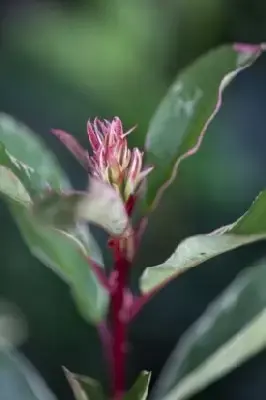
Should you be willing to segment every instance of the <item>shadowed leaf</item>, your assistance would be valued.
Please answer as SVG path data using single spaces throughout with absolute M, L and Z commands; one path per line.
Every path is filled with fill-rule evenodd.
M 166 364 L 152 396 L 153 400 L 184 400 L 190 398 L 198 392 L 225 375 L 261 351 L 266 347 L 266 293 L 265 289 L 266 271 L 266 264 L 264 260 L 260 265 L 251 268 L 241 273 L 225 291 L 207 309 L 199 319 L 183 336 Z
M 13 350 L 0 347 L 0 377 L 1 399 L 6 400 L 56 400 L 55 397 L 46 385 L 44 381 L 37 373 L 26 359 Z

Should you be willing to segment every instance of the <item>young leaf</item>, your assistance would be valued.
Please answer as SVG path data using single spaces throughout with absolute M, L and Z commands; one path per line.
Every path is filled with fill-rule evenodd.
M 93 379 L 88 377 L 72 373 L 65 368 L 63 368 L 68 381 L 72 389 L 74 396 L 76 400 L 106 400 L 100 383 Z
M 200 146 L 207 128 L 221 106 L 223 90 L 242 69 L 251 65 L 261 53 L 263 46 L 243 46 L 238 48 L 242 53 L 237 52 L 235 48 L 227 45 L 211 51 L 201 57 L 179 74 L 176 80 L 163 100 L 151 121 L 147 134 L 145 150 L 147 164 L 156 166 L 148 178 L 146 197 L 146 207 L 153 208 L 157 203 L 161 194 L 174 179 L 180 162 L 197 151 Z
M 12 351 L 6 348 L 0 347 L 0 377 L 1 399 L 6 400 L 56 400 L 55 397 L 47 387 L 45 383 L 26 359 L 13 350 Z
M 76 192 L 64 193 L 52 192 L 43 197 L 35 202 L 33 209 L 34 215 L 44 223 L 52 225 L 63 229 L 75 225 L 77 221 L 87 221 L 99 225 L 113 235 L 119 235 L 124 232 L 128 225 L 128 217 L 122 200 L 118 193 L 109 185 L 91 177 L 88 192 Z
M 0 141 L 5 147 L 8 152 L 22 163 L 31 168 L 39 177 L 39 181 L 35 180 L 35 184 L 37 185 L 37 189 L 45 188 L 47 183 L 54 189 L 59 190 L 69 188 L 69 184 L 67 179 L 60 167 L 56 159 L 53 155 L 47 148 L 40 138 L 28 128 L 11 117 L 3 113 L 0 113 Z
M 88 258 L 90 255 L 87 251 L 89 246 L 85 247 L 76 237 L 66 232 L 39 223 L 28 209 L 14 204 L 9 204 L 10 210 L 17 224 L 24 239 L 33 255 L 49 267 L 68 283 L 71 289 L 72 294 L 80 312 L 86 320 L 93 323 L 97 323 L 102 320 L 105 316 L 108 300 L 108 296 L 106 291 L 99 283 L 90 266 Z
M 166 365 L 154 391 L 154 400 L 182 400 L 187 399 L 230 372 L 266 347 L 266 293 L 265 289 L 266 271 L 266 264 L 264 260 L 260 265 L 252 267 L 241 273 L 225 291 L 210 305 L 206 311 L 181 339 Z
M 140 285 L 143 293 L 156 290 L 163 286 L 169 281 L 181 273 L 188 269 L 196 266 L 211 258 L 239 247 L 266 238 L 266 191 L 262 191 L 255 200 L 247 212 L 233 224 L 223 227 L 209 234 L 193 236 L 182 241 L 173 254 L 165 263 L 154 267 L 150 267 L 145 270 L 141 278 Z
M 148 390 L 150 381 L 151 373 L 147 371 L 142 371 L 140 375 L 137 380 L 131 388 L 124 396 L 124 400 L 146 400 L 148 396 Z

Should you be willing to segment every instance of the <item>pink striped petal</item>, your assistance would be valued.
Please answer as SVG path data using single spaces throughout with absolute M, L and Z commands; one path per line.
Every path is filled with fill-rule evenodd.
M 97 151 L 100 146 L 101 146 L 103 141 L 100 133 L 97 129 L 97 126 L 94 120 L 94 124 L 89 121 L 88 120 L 87 127 L 87 131 L 90 143 L 93 151 Z

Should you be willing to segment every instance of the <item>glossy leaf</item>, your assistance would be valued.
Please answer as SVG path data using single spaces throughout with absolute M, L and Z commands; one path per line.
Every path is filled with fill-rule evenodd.
M 106 291 L 99 283 L 94 273 L 90 267 L 90 263 L 88 259 L 89 255 L 86 248 L 79 240 L 69 233 L 43 225 L 38 222 L 27 208 L 10 204 L 10 209 L 13 215 L 23 237 L 33 255 L 49 267 L 69 284 L 74 299 L 81 313 L 86 320 L 90 322 L 97 323 L 105 317 L 108 300 L 108 296 Z
M 142 275 L 140 284 L 142 292 L 147 292 L 158 289 L 163 286 L 169 281 L 190 268 L 197 266 L 205 261 L 218 255 L 229 251 L 244 245 L 266 238 L 266 191 L 262 191 L 246 213 L 233 224 L 223 227 L 209 234 L 193 236 L 182 241 L 178 246 L 176 250 L 170 258 L 163 264 L 153 267 L 147 268 Z
M 149 382 L 150 384 L 151 373 L 147 371 L 142 371 L 140 375 L 135 383 L 129 391 L 125 394 L 124 399 L 125 400 L 146 400 L 148 396 Z
M 198 59 L 190 66 L 180 73 L 158 108 L 151 122 L 147 133 L 145 154 L 147 163 L 156 166 L 148 178 L 145 203 L 148 208 L 155 206 L 164 190 L 174 179 L 180 162 L 197 151 L 203 139 L 206 129 L 221 106 L 223 90 L 242 69 L 248 67 L 261 54 L 262 46 L 243 46 L 237 49 L 227 45 L 211 51 Z
M 55 397 L 47 387 L 44 381 L 37 373 L 32 366 L 28 363 L 26 359 L 13 350 L 12 351 L 6 348 L 0 347 L 0 377 L 1 399 L 6 400 L 55 400 Z
M 64 193 L 52 192 L 43 197 L 35 203 L 34 210 L 35 215 L 45 223 L 50 224 L 57 227 L 64 228 L 72 226 L 78 221 L 87 221 L 98 225 L 104 228 L 112 235 L 119 235 L 124 232 L 128 225 L 128 218 L 125 207 L 119 194 L 109 185 L 91 177 L 88 192 L 74 192 Z
M 68 381 L 72 389 L 74 396 L 76 400 L 106 400 L 100 383 L 93 379 L 88 377 L 72 373 L 64 367 L 64 371 Z
M 11 117 L 2 113 L 0 115 L 0 141 L 5 147 L 7 151 L 21 163 L 22 163 L 33 169 L 34 174 L 38 175 L 39 180 L 33 176 L 31 179 L 36 192 L 47 187 L 47 182 L 52 188 L 57 190 L 70 187 L 67 179 L 56 159 L 39 137 L 28 128 Z
M 5 152 L 0 151 L 0 155 L 5 155 L 5 159 L 13 170 L 0 165 L 0 192 L 4 197 L 25 241 L 33 255 L 42 261 L 46 266 L 50 267 L 68 283 L 70 287 L 75 301 L 80 311 L 86 320 L 96 323 L 103 319 L 105 315 L 108 299 L 106 291 L 99 283 L 95 275 L 90 266 L 89 255 L 90 243 L 86 243 L 85 240 L 81 242 L 78 238 L 81 233 L 79 226 L 73 228 L 76 232 L 76 237 L 71 233 L 58 230 L 41 223 L 36 218 L 32 212 L 31 200 L 29 195 L 19 179 L 14 173 L 18 174 L 22 181 L 28 183 L 27 178 L 29 177 L 27 168 L 21 168 L 21 164 L 12 156 Z M 89 236 L 83 228 L 83 239 L 89 239 Z
M 187 399 L 230 372 L 266 347 L 266 293 L 265 289 L 266 271 L 266 261 L 241 273 L 223 294 L 216 299 L 207 309 L 203 316 L 184 334 L 166 365 L 155 389 L 153 398 L 157 400 L 182 400 Z

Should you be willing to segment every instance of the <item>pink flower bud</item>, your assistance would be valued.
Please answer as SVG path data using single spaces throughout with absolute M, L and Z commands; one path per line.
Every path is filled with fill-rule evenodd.
M 128 147 L 127 139 L 127 135 L 132 132 L 134 128 L 124 133 L 121 120 L 116 116 L 112 121 L 102 120 L 96 118 L 92 121 L 88 121 L 87 126 L 87 130 L 89 141 L 93 152 L 90 156 L 87 151 L 83 149 L 73 137 L 67 133 L 60 130 L 54 130 L 53 132 L 69 149 L 85 167 L 90 169 L 90 173 L 95 177 L 113 186 L 120 194 L 126 203 L 131 196 L 135 196 L 141 183 L 153 167 L 143 168 L 143 154 L 139 149 L 135 148 L 131 151 Z
M 143 169 L 143 154 L 139 149 L 135 148 L 131 151 L 128 147 L 126 136 L 133 130 L 124 133 L 121 120 L 116 116 L 111 122 L 107 121 L 101 121 L 96 119 L 92 122 L 88 122 L 88 134 L 91 146 L 93 150 L 93 154 L 90 158 L 92 173 L 112 185 L 118 190 L 125 201 L 127 201 L 131 195 L 134 195 L 142 181 L 152 169 L 152 167 Z

